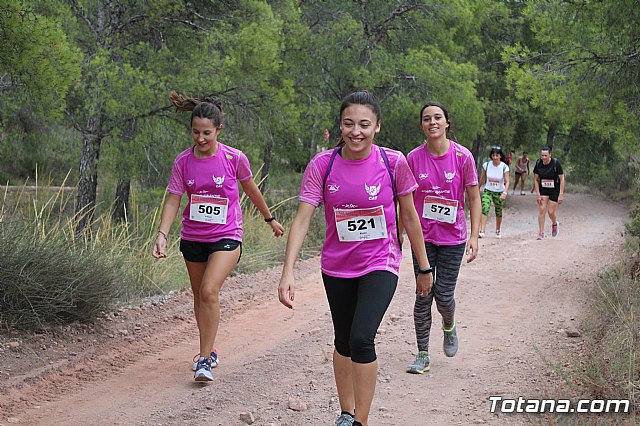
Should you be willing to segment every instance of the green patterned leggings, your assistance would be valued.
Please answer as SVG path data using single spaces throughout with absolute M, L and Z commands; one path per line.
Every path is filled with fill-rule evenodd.
M 496 217 L 502 217 L 503 200 L 500 200 L 501 192 L 495 192 L 485 189 L 482 194 L 482 215 L 488 216 L 490 209 L 492 201 L 493 201 L 495 208 L 495 213 Z

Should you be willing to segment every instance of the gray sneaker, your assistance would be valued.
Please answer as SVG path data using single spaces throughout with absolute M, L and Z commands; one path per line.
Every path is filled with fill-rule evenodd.
M 336 419 L 335 426 L 352 426 L 354 422 L 354 416 L 348 413 L 343 412 L 340 416 Z
M 416 355 L 414 363 L 407 367 L 407 372 L 414 374 L 422 374 L 430 370 L 430 359 L 427 351 L 419 351 Z
M 444 337 L 443 342 L 443 349 L 444 353 L 447 357 L 451 357 L 455 356 L 458 350 L 458 339 L 456 331 L 456 325 L 454 320 L 453 326 L 448 330 L 444 328 L 444 323 L 443 326 Z

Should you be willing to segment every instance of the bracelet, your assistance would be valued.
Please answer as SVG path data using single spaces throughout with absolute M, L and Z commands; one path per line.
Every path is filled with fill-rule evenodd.
M 430 267 L 426 269 L 422 269 L 418 268 L 418 274 L 431 274 L 433 272 L 433 268 L 431 267 Z
M 158 230 L 158 234 L 160 234 L 164 236 L 166 240 L 167 238 L 168 240 L 167 234 L 164 232 L 160 230 Z
M 272 216 L 268 218 L 264 218 L 264 221 L 267 223 L 269 223 L 277 219 L 276 218 L 275 216 L 274 216 Z

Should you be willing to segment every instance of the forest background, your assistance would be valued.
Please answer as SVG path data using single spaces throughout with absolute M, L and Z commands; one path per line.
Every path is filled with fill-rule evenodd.
M 552 145 L 554 156 L 561 159 L 570 190 L 589 190 L 617 200 L 633 200 L 638 194 L 640 105 L 640 5 L 638 0 L 597 1 L 593 0 L 304 1 L 60 0 L 0 0 L 0 182 L 5 185 L 0 213 L 0 321 L 4 327 L 46 328 L 51 324 L 86 321 L 112 305 L 185 286 L 186 279 L 177 247 L 178 221 L 172 230 L 173 248 L 166 263 L 148 261 L 173 158 L 191 144 L 188 114 L 176 115 L 168 102 L 169 91 L 220 98 L 226 115 L 221 140 L 246 152 L 268 203 L 286 226 L 295 212 L 301 172 L 314 153 L 332 146 L 339 136 L 338 113 L 341 98 L 355 89 L 367 88 L 381 100 L 383 116 L 378 143 L 406 153 L 424 140 L 419 123 L 420 108 L 428 101 L 436 100 L 448 107 L 456 140 L 470 149 L 479 164 L 487 159 L 489 147 L 495 145 L 537 158 L 541 145 Z M 283 243 L 270 241 L 267 228 L 250 205 L 245 205 L 246 250 L 237 272 L 250 272 L 282 261 Z M 635 396 L 638 391 L 638 318 L 631 312 L 636 329 L 624 343 L 636 348 L 624 359 L 636 367 L 621 372 L 620 382 Z M 640 234 L 640 213 L 636 207 L 627 226 L 632 263 L 619 276 L 634 282 L 640 264 L 637 238 Z M 307 241 L 305 256 L 316 254 L 324 233 L 320 219 Z

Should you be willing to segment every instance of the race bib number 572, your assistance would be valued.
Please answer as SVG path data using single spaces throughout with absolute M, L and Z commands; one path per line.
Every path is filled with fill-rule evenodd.
M 424 198 L 423 213 L 422 217 L 425 218 L 447 223 L 452 224 L 456 222 L 457 215 L 458 201 L 456 200 L 452 200 L 434 196 L 427 196 Z
M 228 199 L 224 198 L 207 195 L 192 194 L 191 198 L 190 213 L 190 219 L 195 221 L 216 224 L 226 224 L 228 205 Z
M 340 242 L 349 242 L 369 240 L 387 238 L 387 229 L 383 206 L 359 209 L 334 209 L 336 226 Z

